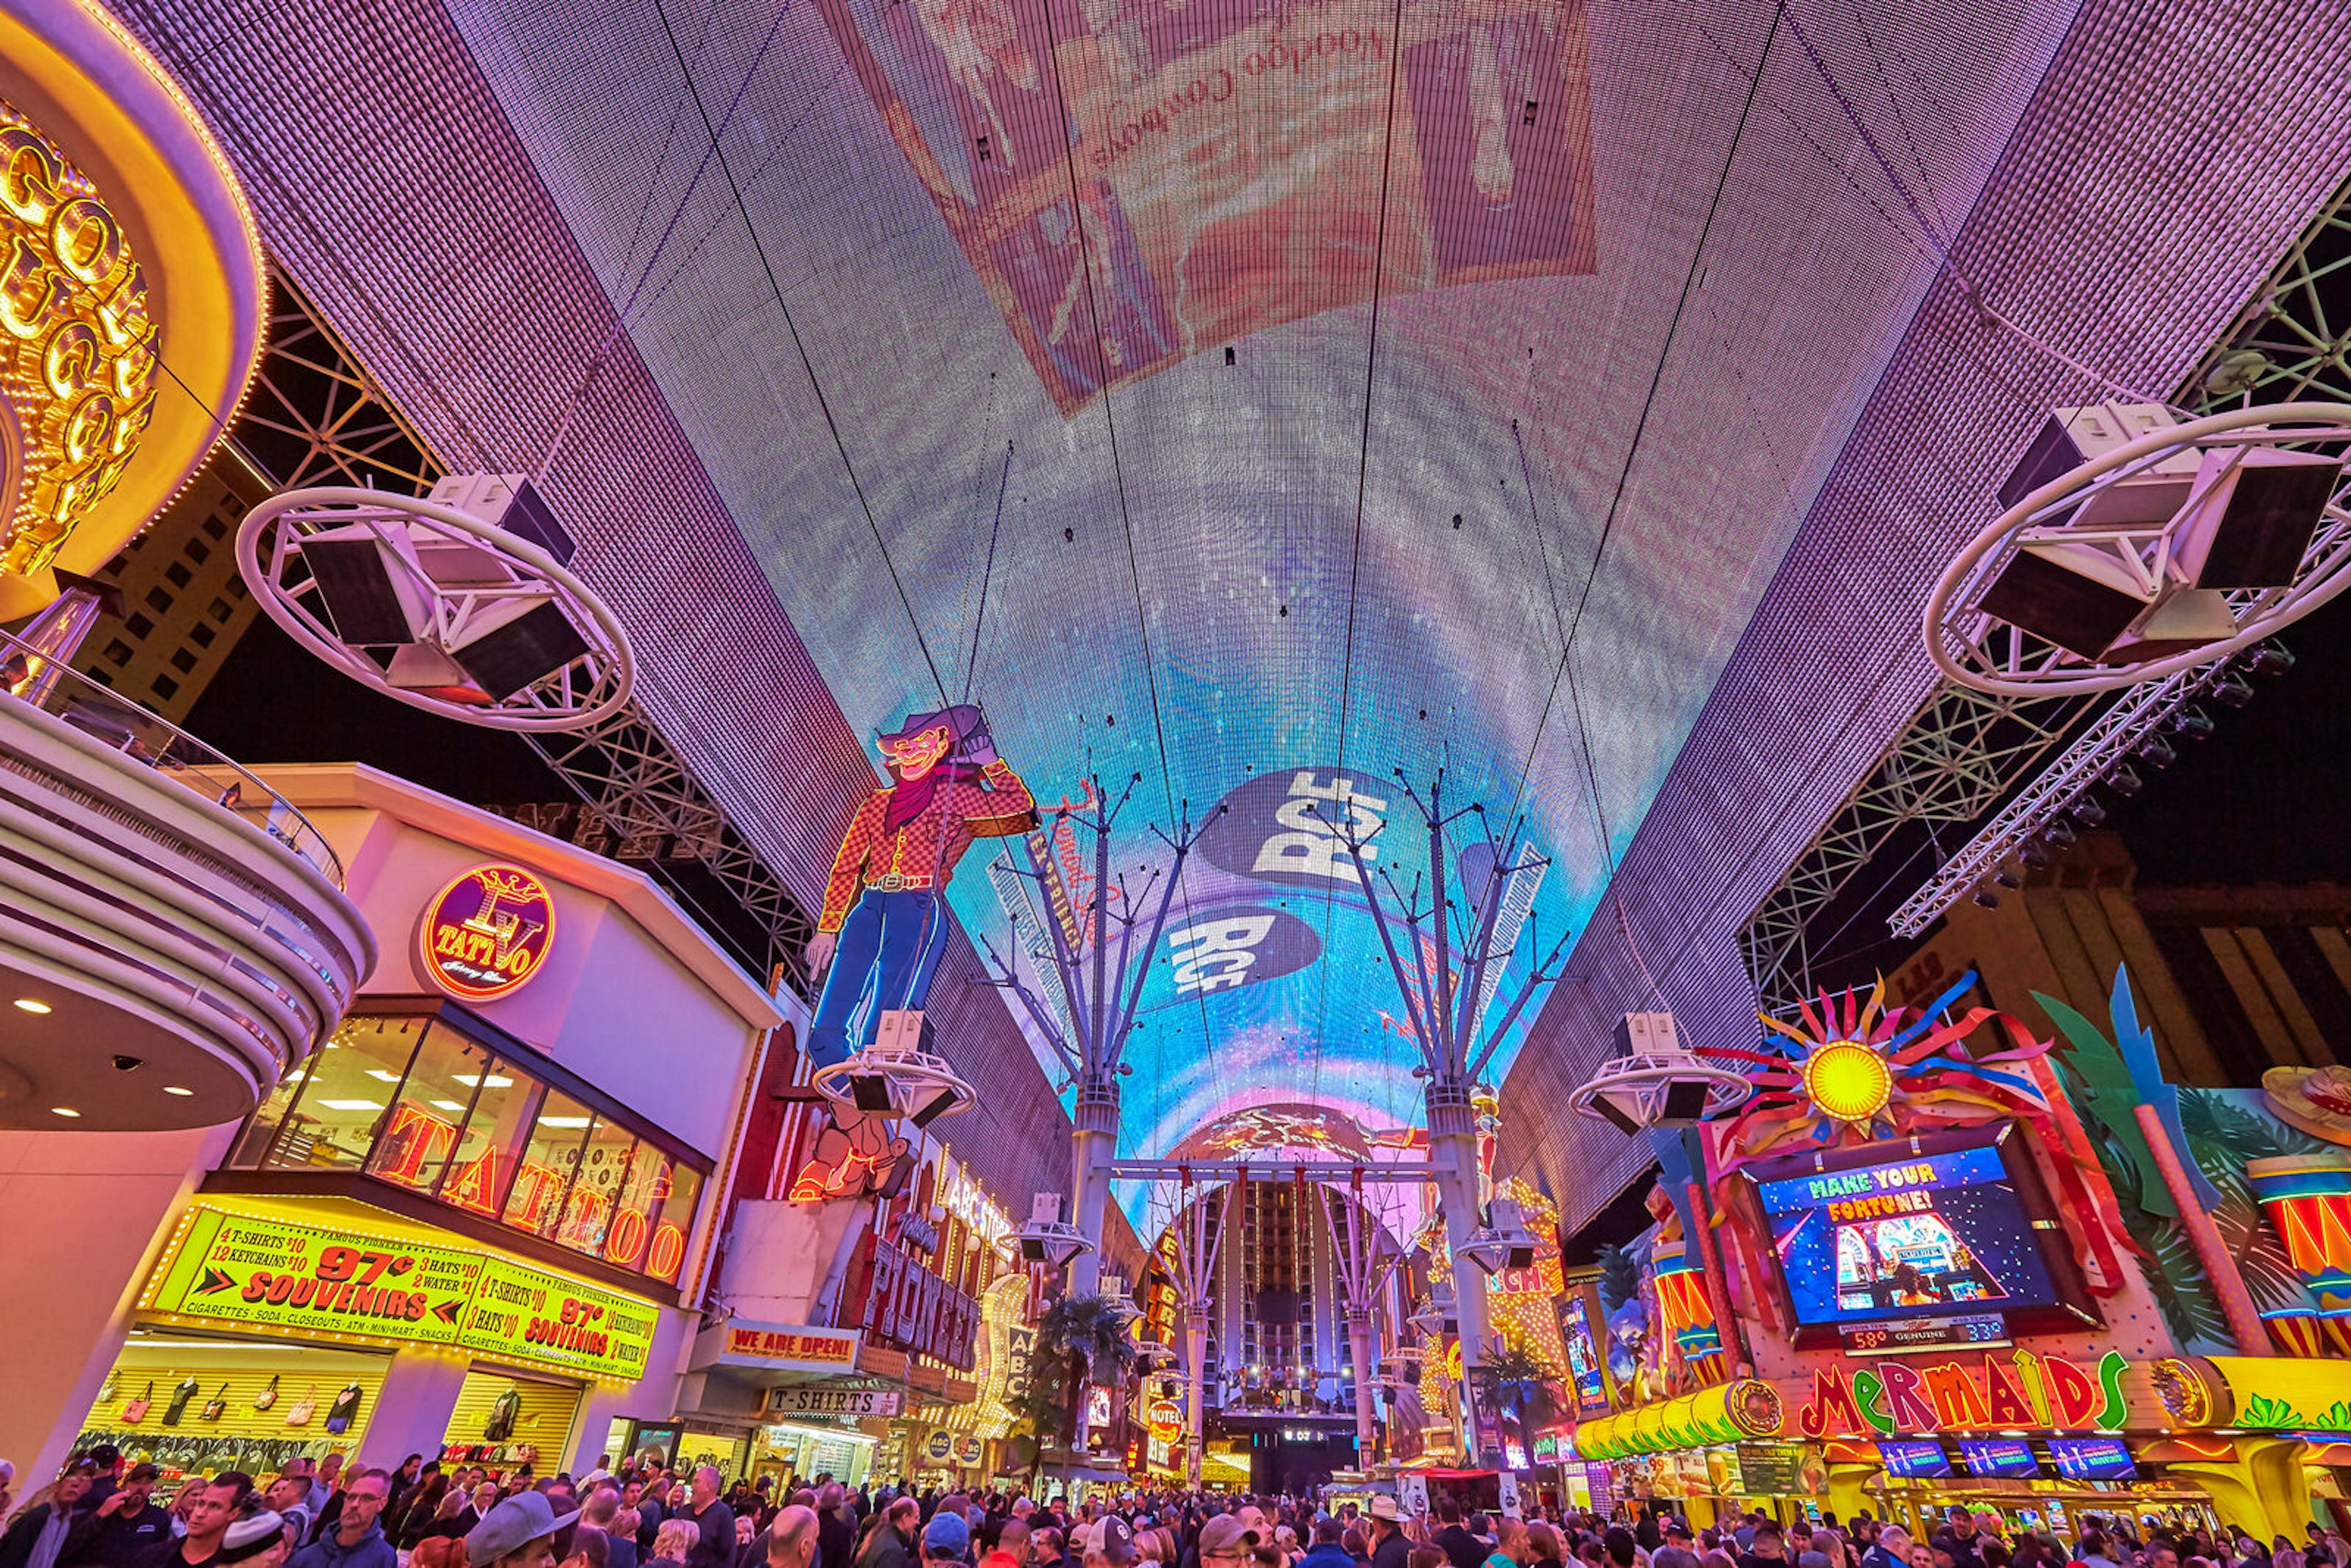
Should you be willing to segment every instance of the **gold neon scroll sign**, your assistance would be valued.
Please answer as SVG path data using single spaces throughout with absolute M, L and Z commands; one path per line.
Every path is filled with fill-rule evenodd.
M 119 223 L 90 182 L 51 140 L 10 105 L 0 105 L 0 389 L 8 409 L 0 424 L 0 508 L 5 508 L 5 534 L 0 536 L 0 570 L 26 576 L 47 566 L 89 509 L 115 487 L 153 415 L 156 325 L 150 315 L 146 280 Z

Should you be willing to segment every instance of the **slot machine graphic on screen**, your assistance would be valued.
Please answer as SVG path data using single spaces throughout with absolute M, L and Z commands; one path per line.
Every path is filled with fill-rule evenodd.
M 1769 1230 L 1784 1294 L 1802 1344 L 1843 1343 L 1855 1352 L 2005 1344 L 2015 1333 L 2063 1330 L 2097 1323 L 2081 1272 L 2062 1241 L 2064 1232 L 2012 1124 L 1889 1141 L 1760 1163 L 1745 1172 Z

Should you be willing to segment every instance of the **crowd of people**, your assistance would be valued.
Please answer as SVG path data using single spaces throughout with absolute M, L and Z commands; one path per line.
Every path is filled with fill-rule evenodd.
M 1530 1507 L 1523 1517 L 1473 1511 L 1443 1496 L 1427 1515 L 1408 1514 L 1390 1494 L 1326 1508 L 1309 1500 L 1142 1490 L 1090 1500 L 845 1484 L 820 1473 L 807 1484 L 737 1481 L 730 1488 L 710 1465 L 680 1473 L 653 1461 L 542 1478 L 410 1458 L 392 1470 L 298 1458 L 266 1482 L 235 1470 L 183 1482 L 167 1509 L 155 1500 L 159 1469 L 103 1446 L 76 1457 L 53 1482 L 16 1504 L 0 1465 L 0 1568 L 2351 1568 L 2351 1540 L 2312 1523 L 2303 1542 L 2085 1514 L 2074 1539 L 2010 1526 L 2000 1514 L 1952 1505 L 1924 1537 L 1865 1513 L 1785 1525 L 1763 1512 L 1738 1514 L 1702 1529 L 1655 1504 L 1621 1503 L 1614 1516 Z

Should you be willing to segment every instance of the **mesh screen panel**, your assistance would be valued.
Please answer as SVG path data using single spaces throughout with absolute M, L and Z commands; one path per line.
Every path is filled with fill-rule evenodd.
M 1416 1119 L 1411 1053 L 1344 866 L 1323 881 L 1259 877 L 1289 779 L 1343 763 L 1388 807 L 1382 860 L 1409 878 L 1426 858 L 1388 780 L 1446 769 L 1452 798 L 1528 807 L 1537 846 L 1556 858 L 1541 903 L 1552 929 L 1589 911 L 1927 280 L 1932 263 L 1822 75 L 1765 8 L 1721 4 L 1657 19 L 1570 6 L 1504 7 L 1489 26 L 1430 5 L 1103 5 L 594 6 L 582 0 L 475 0 L 454 8 L 483 68 L 846 712 L 866 730 L 971 687 L 1005 752 L 1051 800 L 1089 763 L 1114 780 L 1141 773 L 1140 813 L 1225 801 L 1255 837 L 1196 859 L 1136 1041 L 1125 1147 L 1155 1153 L 1236 1106 L 1317 1099 L 1382 1130 Z M 1952 220 L 1970 206 L 2071 10 L 1984 5 L 1916 22 L 1818 18 L 1810 37 L 1884 143 L 1915 150 L 1911 183 Z M 1242 986 L 1186 986 L 1176 962 L 1250 921 L 1271 926 Z M 1572 622 L 1582 713 L 1552 679 Z M 1007 444 L 1012 455 L 994 574 L 986 566 Z M 965 920 L 1001 921 L 976 881 L 960 898 Z

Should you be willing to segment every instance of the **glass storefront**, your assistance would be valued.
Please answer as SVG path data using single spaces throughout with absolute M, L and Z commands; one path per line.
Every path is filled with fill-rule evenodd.
M 575 1251 L 667 1282 L 677 1280 L 705 1174 L 652 1143 L 622 1113 L 584 1103 L 439 1018 L 375 1015 L 349 1019 L 319 1053 L 286 1078 L 249 1121 L 225 1169 L 362 1173 Z

